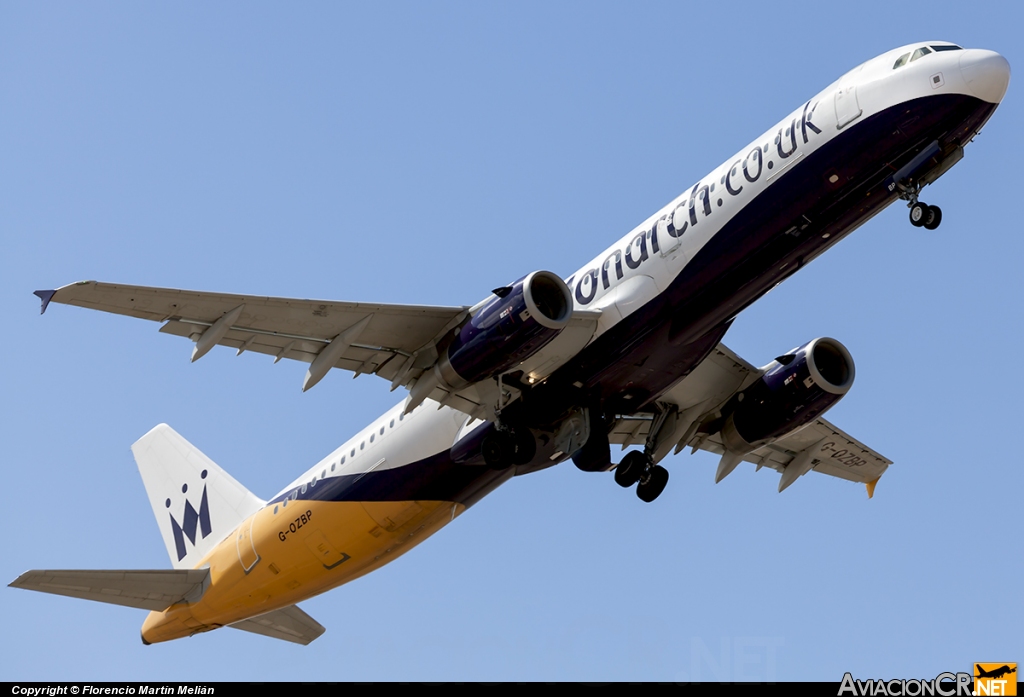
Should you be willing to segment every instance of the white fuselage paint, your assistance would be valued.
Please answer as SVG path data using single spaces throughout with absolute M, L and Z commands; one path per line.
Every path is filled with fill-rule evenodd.
M 590 261 L 568 279 L 576 309 L 602 309 L 602 317 L 592 341 L 668 287 L 703 246 L 754 198 L 765 193 L 792 162 L 798 162 L 860 121 L 900 103 L 936 94 L 960 94 L 976 96 L 965 77 L 960 64 L 997 55 L 985 50 L 971 49 L 933 53 L 894 70 L 893 65 L 899 56 L 932 42 L 897 48 L 854 68 L 799 107 Z M 467 415 L 429 400 L 402 419 L 403 401 L 285 487 L 277 496 L 320 479 L 397 468 L 449 449 L 468 421 Z M 743 176 L 742 167 L 756 148 L 761 150 L 761 170 L 753 183 Z M 577 296 L 581 277 L 596 278 L 597 288 L 589 302 L 581 303 Z M 605 289 L 601 273 L 604 262 L 618 253 L 621 257 L 622 279 L 610 268 L 608 274 L 609 285 Z M 647 259 L 632 269 L 624 258 L 631 247 L 633 260 L 639 259 L 640 236 L 646 237 Z M 687 229 L 675 240 L 665 231 L 673 215 L 680 225 L 685 218 Z M 702 200 L 693 200 L 693 192 L 707 185 L 712 212 L 705 215 Z M 651 248 L 651 230 L 658 224 L 659 249 L 671 251 L 654 253 Z M 805 141 L 801 121 L 809 115 L 819 134 L 807 128 Z M 782 138 L 783 153 L 796 146 L 788 158 L 780 158 L 777 137 Z M 796 128 L 798 132 L 790 137 L 786 128 Z M 590 295 L 590 289 L 583 285 L 583 295 Z M 691 207 L 698 223 L 692 225 Z M 725 186 L 728 175 L 732 192 Z
M 707 242 L 755 197 L 763 193 L 793 164 L 804 158 L 858 122 L 891 107 L 917 98 L 942 94 L 972 94 L 960 70 L 960 61 L 978 50 L 953 51 L 934 53 L 896 69 L 892 65 L 899 56 L 924 44 L 916 44 L 890 51 L 855 68 L 821 91 L 651 216 L 568 278 L 576 309 L 601 309 L 608 317 L 602 317 L 592 342 L 630 313 L 666 289 Z M 680 210 L 689 226 L 678 239 L 679 246 L 667 254 L 651 254 L 650 231 L 660 222 L 678 218 Z M 617 253 L 623 258 L 641 234 L 646 235 L 649 258 L 633 270 L 623 259 L 621 281 L 615 273 L 608 272 L 609 287 L 605 288 L 601 273 L 605 261 Z M 813 123 L 821 132 L 797 133 L 795 152 L 784 158 L 779 157 L 777 136 L 789 141 L 787 130 L 795 124 L 799 132 L 806 105 L 813 111 Z M 761 148 L 762 170 L 754 183 L 748 181 L 741 172 L 731 173 L 735 196 L 726 189 L 726 177 L 734 167 L 741 167 L 756 148 Z M 859 113 L 840 128 L 836 108 L 836 95 L 841 90 L 859 106 Z M 597 288 L 592 301 L 581 303 L 577 289 L 582 279 L 593 276 L 597 274 Z M 691 191 L 707 185 L 713 213 L 704 216 L 702 202 L 693 200 Z M 660 248 L 668 247 L 670 238 L 663 227 L 658 234 Z M 653 283 L 629 283 L 636 276 L 648 276 Z M 582 296 L 589 297 L 590 289 L 585 279 Z M 691 208 L 696 211 L 698 225 L 692 225 Z M 935 75 L 942 75 L 941 83 L 937 85 L 930 79 Z M 630 286 L 625 292 L 616 292 L 620 286 Z M 793 146 L 790 142 L 784 142 L 785 150 Z

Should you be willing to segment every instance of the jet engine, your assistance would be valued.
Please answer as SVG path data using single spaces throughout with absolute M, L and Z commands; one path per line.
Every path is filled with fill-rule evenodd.
M 735 396 L 735 407 L 724 424 L 721 435 L 728 450 L 738 453 L 749 452 L 762 444 L 787 434 L 807 424 L 833 406 L 848 392 L 854 381 L 855 371 L 853 359 L 846 347 L 836 340 L 829 338 L 818 338 L 778 358 L 765 368 L 762 377 Z
M 494 295 L 458 332 L 442 353 L 438 362 L 440 377 L 449 385 L 456 389 L 499 374 L 527 359 L 554 339 L 569 322 L 573 309 L 572 295 L 564 282 L 556 275 L 547 271 L 535 271 L 511 285 L 494 290 Z

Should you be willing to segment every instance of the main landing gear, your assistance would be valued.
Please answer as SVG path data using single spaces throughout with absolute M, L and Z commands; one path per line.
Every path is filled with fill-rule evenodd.
M 645 502 L 649 503 L 654 501 L 664 490 L 668 482 L 669 474 L 667 470 L 659 465 L 654 464 L 651 458 L 645 452 L 637 451 L 630 451 L 623 459 L 615 469 L 614 477 L 617 484 L 625 488 L 637 485 L 636 495 Z

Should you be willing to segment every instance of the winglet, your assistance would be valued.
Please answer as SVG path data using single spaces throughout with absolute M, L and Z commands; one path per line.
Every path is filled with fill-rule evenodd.
M 873 479 L 865 484 L 867 492 L 869 499 L 873 498 L 875 487 L 880 477 Z
M 32 293 L 41 299 L 41 306 L 40 315 L 44 314 L 52 298 L 57 291 L 55 290 L 38 290 Z

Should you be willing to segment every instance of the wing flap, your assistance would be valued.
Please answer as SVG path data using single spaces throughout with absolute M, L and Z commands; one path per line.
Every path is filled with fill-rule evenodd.
M 241 329 L 231 328 L 217 344 L 222 346 L 275 356 L 279 355 L 283 350 L 287 353 L 281 357 L 311 363 L 322 348 L 330 342 L 326 339 L 321 339 L 291 335 L 247 332 Z M 207 328 L 203 324 L 173 319 L 164 323 L 159 331 L 166 334 L 188 338 L 195 334 L 200 334 Z
M 285 608 L 229 625 L 233 628 L 303 645 L 307 645 L 324 633 L 326 629 L 296 605 Z
M 24 573 L 8 586 L 77 598 L 155 611 L 161 611 L 177 603 L 198 601 L 209 584 L 210 574 L 208 569 L 176 569 L 172 570 L 31 570 Z

